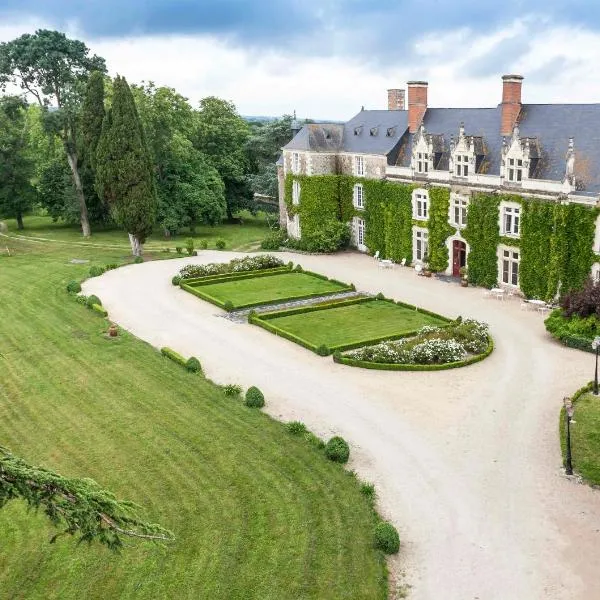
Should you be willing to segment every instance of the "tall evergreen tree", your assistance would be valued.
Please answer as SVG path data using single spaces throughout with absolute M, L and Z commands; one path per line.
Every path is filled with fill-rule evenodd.
M 142 251 L 142 246 L 152 229 L 156 216 L 157 201 L 151 162 L 142 127 L 131 91 L 125 79 L 118 75 L 114 82 L 112 104 L 104 120 L 101 135 L 96 154 L 96 184 L 98 192 L 110 207 L 112 216 L 129 234 L 133 254 L 139 256 Z

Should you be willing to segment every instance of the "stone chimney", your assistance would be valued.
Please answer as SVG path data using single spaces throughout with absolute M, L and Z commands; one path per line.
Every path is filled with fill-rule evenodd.
M 508 136 L 512 135 L 513 128 L 517 121 L 521 108 L 521 94 L 523 77 L 520 75 L 511 74 L 502 76 L 503 84 L 503 88 L 501 108 L 501 136 Z
M 405 89 L 388 89 L 388 110 L 405 110 Z
M 408 87 L 408 118 L 409 132 L 414 133 L 417 131 L 423 119 L 427 106 L 427 99 L 428 83 L 423 81 L 410 81 L 407 83 Z

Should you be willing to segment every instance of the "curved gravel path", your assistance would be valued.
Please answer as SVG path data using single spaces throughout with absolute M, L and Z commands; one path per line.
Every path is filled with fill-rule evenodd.
M 321 436 L 342 435 L 352 444 L 351 467 L 377 487 L 380 511 L 399 528 L 404 547 L 394 569 L 399 580 L 412 586 L 410 597 L 419 600 L 519 600 L 600 598 L 600 578 L 596 567 L 600 558 L 600 493 L 563 477 L 557 437 L 557 414 L 564 395 L 571 394 L 593 375 L 593 356 L 556 345 L 545 334 L 542 315 L 520 310 L 519 302 L 484 299 L 481 289 L 467 288 L 417 276 L 409 268 L 379 269 L 371 257 L 351 253 L 332 256 L 297 256 L 283 253 L 282 258 L 300 262 L 304 267 L 356 285 L 358 289 L 403 300 L 452 317 L 460 314 L 488 321 L 497 349 L 483 362 L 463 369 L 426 373 L 368 371 L 338 365 L 259 328 L 218 318 L 223 312 L 170 285 L 171 276 L 184 264 L 230 260 L 235 253 L 205 251 L 198 257 L 126 266 L 84 283 L 85 292 L 99 295 L 113 320 L 156 347 L 168 345 L 182 353 L 198 355 L 208 377 L 220 383 L 256 384 L 264 390 L 270 414 L 284 420 L 300 419 Z

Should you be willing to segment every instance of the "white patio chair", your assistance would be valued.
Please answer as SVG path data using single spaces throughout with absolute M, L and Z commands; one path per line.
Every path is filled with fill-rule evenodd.
M 404 267 L 405 265 L 406 267 L 407 260 L 406 258 L 403 258 L 400 264 Z
M 417 275 L 423 275 L 423 269 L 422 265 L 418 264 L 416 264 L 414 268 Z

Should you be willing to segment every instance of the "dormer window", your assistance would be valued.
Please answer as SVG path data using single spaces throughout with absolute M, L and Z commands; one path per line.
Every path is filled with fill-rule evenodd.
M 458 177 L 467 177 L 469 173 L 469 159 L 468 155 L 464 154 L 456 154 L 454 158 L 455 168 L 455 175 Z
M 364 157 L 360 156 L 355 156 L 354 161 L 354 167 L 355 175 L 358 176 L 364 176 L 365 172 L 364 167 Z
M 377 136 L 378 132 L 378 127 L 374 127 L 370 129 L 370 135 L 373 136 Z
M 362 132 L 362 125 L 361 125 L 354 128 L 354 135 L 357 136 L 361 134 Z
M 418 152 L 417 154 L 416 169 L 418 173 L 428 173 L 428 166 L 429 154 L 427 153 Z
M 292 173 L 297 174 L 300 172 L 300 154 L 296 152 L 295 152 L 293 153 L 292 154 Z
M 523 177 L 523 159 L 509 158 L 508 160 L 507 173 L 507 177 L 508 181 L 514 182 L 518 183 L 522 181 Z
M 387 129 L 386 134 L 387 137 L 393 137 L 395 134 L 395 127 L 391 127 Z

